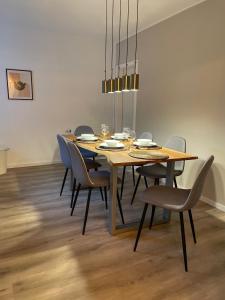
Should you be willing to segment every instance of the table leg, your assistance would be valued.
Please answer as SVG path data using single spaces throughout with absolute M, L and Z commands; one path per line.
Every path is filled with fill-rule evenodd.
M 175 162 L 173 161 L 168 161 L 167 164 L 167 170 L 166 185 L 169 186 L 173 186 L 174 174 L 174 168 Z M 163 221 L 165 222 L 169 222 L 170 220 L 171 212 L 165 209 L 163 211 Z
M 110 188 L 109 207 L 109 220 L 108 218 L 109 226 L 109 231 L 113 236 L 116 232 L 116 223 L 117 205 L 117 171 L 118 171 L 117 167 L 113 166 L 111 168 L 110 184 Z

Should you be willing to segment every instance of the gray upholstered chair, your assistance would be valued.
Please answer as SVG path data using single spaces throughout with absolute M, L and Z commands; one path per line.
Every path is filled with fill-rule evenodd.
M 64 165 L 65 169 L 65 173 L 62 184 L 60 194 L 61 197 L 64 187 L 65 183 L 68 173 L 69 170 L 72 170 L 72 166 L 71 159 L 66 139 L 61 135 L 58 134 L 57 137 L 60 153 L 61 159 Z M 85 163 L 88 170 L 95 169 L 96 169 L 101 166 L 99 163 L 94 161 L 90 159 L 85 159 Z M 74 185 L 76 185 L 76 179 L 74 176 Z M 73 193 L 72 194 L 71 200 L 71 204 L 72 206 Z M 102 195 L 102 192 L 101 193 Z
M 126 170 L 126 166 L 123 167 L 122 182 L 121 187 L 120 198 L 122 201 L 123 191 L 125 178 Z M 153 138 L 153 136 L 151 132 L 143 132 L 140 136 L 139 138 L 142 139 L 148 139 L 152 140 Z M 133 183 L 135 187 L 135 171 L 134 166 L 132 166 L 132 169 Z M 146 178 L 145 181 L 146 183 Z
M 75 129 L 74 134 L 76 136 L 80 136 L 82 134 L 94 134 L 94 132 L 92 128 L 90 126 L 86 125 L 83 125 L 79 126 Z M 97 153 L 84 149 L 79 147 L 79 149 L 83 157 L 88 158 L 92 158 L 94 161 L 97 154 Z
M 155 210 L 156 206 L 162 208 L 179 213 L 180 219 L 181 232 L 183 252 L 185 271 L 188 271 L 187 255 L 186 248 L 185 231 L 183 217 L 183 213 L 188 210 L 194 243 L 196 243 L 196 238 L 194 226 L 191 209 L 195 206 L 201 195 L 206 177 L 213 162 L 215 156 L 210 156 L 206 162 L 205 162 L 200 171 L 191 190 L 187 189 L 182 189 L 165 186 L 154 186 L 147 189 L 142 193 L 140 200 L 145 203 L 144 208 L 135 243 L 134 247 L 134 251 L 136 251 L 138 243 L 148 207 L 150 205 L 152 206 L 152 210 L 150 222 L 149 229 L 151 229 L 153 222 Z
M 145 178 L 153 178 L 155 182 L 155 185 L 159 185 L 159 179 L 164 178 L 166 178 L 167 171 L 166 166 L 165 164 L 152 164 L 154 165 L 150 165 L 139 167 L 135 170 L 139 175 L 133 194 L 131 202 L 132 205 L 140 182 L 141 176 L 143 176 L 145 180 L 146 189 L 148 186 L 147 179 Z M 182 137 L 176 136 L 172 136 L 166 144 L 165 147 L 168 148 L 181 152 L 186 152 L 186 140 Z M 175 162 L 174 173 L 174 182 L 176 188 L 177 186 L 176 177 L 182 175 L 184 169 L 185 163 L 184 161 L 177 161 L 179 162 Z
M 69 141 L 68 146 L 69 150 L 72 164 L 72 169 L 78 185 L 73 203 L 71 213 L 72 217 L 74 210 L 79 194 L 81 188 L 88 189 L 88 195 L 85 214 L 83 228 L 82 233 L 84 236 L 88 214 L 91 196 L 92 190 L 96 188 L 104 188 L 106 204 L 107 202 L 107 189 L 110 184 L 110 176 L 109 172 L 105 171 L 98 171 L 88 172 L 83 158 L 77 146 Z M 120 213 L 123 224 L 124 223 L 124 219 L 121 204 L 117 190 L 117 199 Z

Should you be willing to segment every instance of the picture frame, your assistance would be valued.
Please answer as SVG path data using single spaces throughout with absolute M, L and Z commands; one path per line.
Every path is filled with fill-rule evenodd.
M 7 67 L 6 71 L 7 91 L 9 100 L 33 100 L 33 88 L 32 71 L 28 70 L 16 69 L 8 69 Z

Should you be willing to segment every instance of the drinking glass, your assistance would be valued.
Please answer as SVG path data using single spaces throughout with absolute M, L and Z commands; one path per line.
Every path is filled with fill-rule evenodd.
M 106 138 L 109 134 L 109 126 L 105 124 L 102 124 L 101 127 L 101 131 L 103 138 Z

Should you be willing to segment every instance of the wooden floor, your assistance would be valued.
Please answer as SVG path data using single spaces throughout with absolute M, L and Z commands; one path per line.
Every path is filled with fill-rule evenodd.
M 135 254 L 132 249 L 136 232 L 131 232 L 112 237 L 108 234 L 106 222 L 107 214 L 105 210 L 98 191 L 94 192 L 94 197 L 91 203 L 86 235 L 81 236 L 81 228 L 83 220 L 85 191 L 82 192 L 75 214 L 71 218 L 69 208 L 70 192 L 67 184 L 62 199 L 59 198 L 59 192 L 63 171 L 62 165 L 47 166 L 13 169 L 9 170 L 8 174 L 0 177 L 0 299 L 32 300 L 59 299 L 67 300 L 71 299 L 80 300 L 134 300 L 194 299 L 198 300 L 203 299 L 225 299 L 225 214 L 200 202 L 193 212 L 198 240 L 197 246 L 193 244 L 189 223 L 185 222 L 186 227 L 189 262 L 189 273 L 184 273 L 178 218 L 174 214 L 171 224 L 154 226 L 151 232 L 146 228 L 140 241 L 138 250 Z M 131 178 L 127 178 L 126 187 L 126 208 L 133 188 Z

